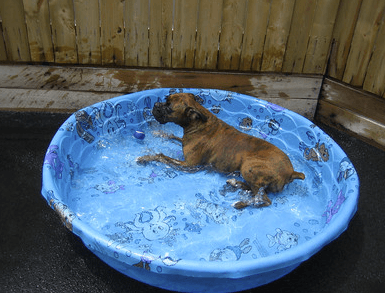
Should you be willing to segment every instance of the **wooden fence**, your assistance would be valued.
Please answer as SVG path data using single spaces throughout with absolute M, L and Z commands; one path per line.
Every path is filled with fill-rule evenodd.
M 178 68 L 190 69 L 307 74 L 325 75 L 363 89 L 385 98 L 385 27 L 384 22 L 385 0 L 124 0 L 0 0 L 0 61 L 63 64 L 109 65 L 135 67 Z

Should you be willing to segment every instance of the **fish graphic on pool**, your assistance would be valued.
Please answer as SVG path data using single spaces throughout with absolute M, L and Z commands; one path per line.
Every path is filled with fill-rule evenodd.
M 266 235 L 269 240 L 269 246 L 270 248 L 278 244 L 277 249 L 279 251 L 287 250 L 288 249 L 298 244 L 298 240 L 299 236 L 293 233 L 288 231 L 282 230 L 279 228 L 276 229 L 276 234 L 274 235 L 270 235 L 268 234 Z

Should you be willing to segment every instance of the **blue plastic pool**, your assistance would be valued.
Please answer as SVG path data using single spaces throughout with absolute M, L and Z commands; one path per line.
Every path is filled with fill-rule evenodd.
M 80 237 L 86 246 L 106 263 L 128 276 L 149 284 L 170 290 L 224 292 L 244 290 L 270 282 L 287 274 L 343 232 L 356 211 L 359 194 L 359 180 L 353 165 L 338 145 L 320 129 L 307 119 L 279 106 L 248 96 L 226 91 L 198 89 L 153 89 L 115 98 L 85 108 L 75 113 L 63 124 L 54 137 L 47 151 L 43 167 L 43 184 L 42 193 L 48 203 L 60 216 L 67 228 Z M 144 167 L 136 163 L 136 157 L 161 152 L 175 158 L 183 159 L 181 144 L 163 138 L 160 134 L 164 132 L 182 136 L 182 128 L 170 123 L 161 125 L 152 117 L 151 110 L 155 102 L 162 101 L 168 94 L 182 91 L 192 93 L 198 96 L 201 103 L 220 118 L 244 132 L 264 139 L 281 148 L 290 158 L 296 171 L 305 173 L 307 179 L 293 181 L 280 193 L 270 195 L 272 205 L 265 208 L 233 209 L 232 204 L 247 195 L 226 185 L 226 180 L 239 174 L 221 174 L 203 170 L 196 173 L 183 173 L 161 163 L 150 163 Z

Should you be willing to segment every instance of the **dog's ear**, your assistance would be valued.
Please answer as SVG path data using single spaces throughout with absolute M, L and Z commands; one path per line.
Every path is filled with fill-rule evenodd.
M 185 115 L 191 120 L 201 120 L 202 122 L 206 122 L 208 118 L 203 114 L 199 111 L 198 110 L 191 107 L 187 107 L 185 111 Z
M 197 95 L 196 95 L 189 93 L 189 96 L 193 98 L 196 102 L 202 105 L 204 102 L 204 100 L 200 97 Z
M 195 95 L 191 93 L 187 93 L 187 95 L 195 100 L 196 100 L 196 96 Z

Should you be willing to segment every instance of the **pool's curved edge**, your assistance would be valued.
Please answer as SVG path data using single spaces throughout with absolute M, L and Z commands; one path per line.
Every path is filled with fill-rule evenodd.
M 321 249 L 325 245 L 331 242 L 347 229 L 350 221 L 357 209 L 357 204 L 360 194 L 356 194 L 355 200 L 351 199 L 344 203 L 347 213 L 342 214 L 335 218 L 332 227 L 328 227 L 328 236 L 323 233 L 303 244 L 289 251 L 273 256 L 251 261 L 242 261 L 242 263 L 222 263 L 219 271 L 216 263 L 206 263 L 202 267 L 202 262 L 196 261 L 182 261 L 176 266 L 169 268 L 174 274 L 193 276 L 197 276 L 209 273 L 216 277 L 239 278 L 271 271 L 284 267 L 299 263 L 309 258 Z M 56 198 L 57 191 L 52 179 L 52 175 L 43 162 L 43 182 L 42 193 L 48 203 L 60 216 L 64 224 L 72 231 L 82 239 L 85 244 L 84 236 L 94 240 L 96 231 L 90 231 L 90 227 L 86 225 L 74 215 L 70 209 L 64 205 L 60 199 Z M 311 123 L 309 120 L 289 110 L 285 110 L 298 119 L 304 120 L 307 124 Z M 60 137 L 60 133 L 57 133 L 49 146 L 54 145 L 56 140 Z M 126 97 L 130 95 L 126 95 L 109 100 L 115 101 Z M 238 94 L 235 95 L 243 96 L 250 100 L 251 97 Z M 341 152 L 345 154 L 341 148 L 335 143 L 336 147 L 340 148 Z M 359 180 L 356 172 L 357 184 L 359 186 Z M 200 269 L 199 273 L 195 273 L 195 269 Z M 105 242 L 106 240 L 101 237 L 100 241 Z M 112 249 L 108 254 L 113 254 Z M 73 119 L 72 115 L 68 120 Z M 258 101 L 257 97 L 253 100 Z M 137 256 L 139 261 L 140 255 Z M 302 251 L 306 251 L 305 255 Z M 167 270 L 162 273 L 167 273 Z

